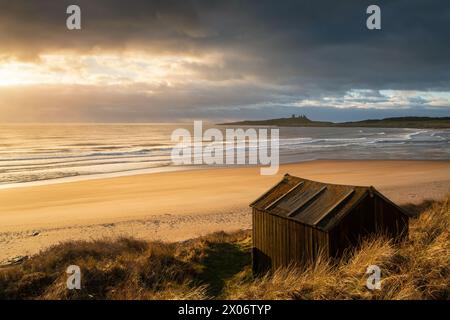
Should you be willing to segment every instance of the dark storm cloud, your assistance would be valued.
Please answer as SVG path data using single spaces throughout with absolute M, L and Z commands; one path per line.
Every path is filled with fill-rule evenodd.
M 185 1 L 119 1 L 115 0 L 101 1 L 63 1 L 45 0 L 41 1 L 15 0 L 13 1 L 0 1 L 0 18 L 1 24 L 0 39 L 3 45 L 3 51 L 11 48 L 11 55 L 17 54 L 21 58 L 34 57 L 43 52 L 58 49 L 84 51 L 98 48 L 107 49 L 120 49 L 132 45 L 150 46 L 157 44 L 161 45 L 161 50 L 181 50 L 181 42 L 186 45 L 187 39 L 202 35 L 203 30 L 199 26 L 197 13 L 192 5 Z M 80 5 L 82 12 L 82 22 L 83 30 L 72 32 L 66 29 L 66 8 L 72 4 Z
M 182 93 L 171 92 L 170 97 L 136 98 L 140 105 L 150 104 L 169 108 L 169 112 L 184 116 L 201 107 L 207 116 L 235 117 L 232 114 L 242 115 L 245 108 L 252 117 L 257 117 L 255 110 L 260 110 L 265 116 L 270 105 L 275 114 L 283 104 L 290 113 L 293 102 L 308 99 L 319 100 L 325 97 L 343 98 L 349 90 L 368 89 L 381 100 L 386 99 L 378 90 L 391 90 L 450 91 L 450 2 L 446 1 L 401 0 L 379 1 L 356 0 L 352 1 L 278 1 L 250 0 L 244 1 L 190 0 L 131 1 L 107 0 L 49 1 L 0 0 L 0 59 L 38 59 L 40 53 L 57 50 L 71 50 L 76 51 L 140 49 L 149 52 L 201 55 L 216 52 L 224 53 L 223 64 L 217 68 L 194 63 L 187 66 L 208 82 L 254 78 L 260 86 L 229 86 L 225 88 L 190 88 Z M 79 4 L 82 10 L 82 31 L 68 31 L 65 26 L 65 9 L 70 4 Z M 382 30 L 368 31 L 365 25 L 367 5 L 377 3 L 382 9 Z M 411 102 L 411 111 L 420 111 L 429 107 L 424 99 L 415 97 Z M 323 104 L 324 113 L 334 106 Z M 364 95 L 362 101 L 370 101 L 370 95 Z M 441 108 L 438 113 L 449 113 Z M 266 108 L 254 108 L 266 104 Z

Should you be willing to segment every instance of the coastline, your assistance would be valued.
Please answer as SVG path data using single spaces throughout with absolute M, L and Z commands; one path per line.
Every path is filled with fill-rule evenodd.
M 144 169 L 133 169 L 114 172 L 104 173 L 83 174 L 65 177 L 56 178 L 22 182 L 17 182 L 0 184 L 0 191 L 4 190 L 51 185 L 86 181 L 95 180 L 99 180 L 132 176 L 177 172 L 182 172 L 200 170 L 234 169 L 251 168 L 260 168 L 260 165 L 226 165 L 213 167 L 211 166 L 200 165 L 180 166 L 166 166 Z M 356 162 L 381 162 L 385 161 L 394 162 L 438 162 L 445 163 L 450 161 L 435 159 L 430 160 L 424 159 L 414 159 L 410 160 L 396 159 L 312 159 L 309 160 L 285 162 L 280 164 L 280 168 L 284 166 L 315 162 L 347 162 L 351 161 Z
M 0 242 L 1 248 L 0 261 L 19 255 L 31 255 L 62 241 L 81 240 L 127 236 L 150 240 L 179 241 L 216 231 L 232 231 L 251 227 L 250 211 L 248 204 L 278 181 L 285 173 L 330 183 L 361 185 L 372 185 L 398 204 L 420 203 L 428 199 L 439 200 L 450 194 L 450 161 L 358 160 L 316 160 L 312 161 L 281 165 L 278 174 L 273 176 L 260 176 L 258 167 L 240 167 L 177 171 L 103 178 L 0 190 Z

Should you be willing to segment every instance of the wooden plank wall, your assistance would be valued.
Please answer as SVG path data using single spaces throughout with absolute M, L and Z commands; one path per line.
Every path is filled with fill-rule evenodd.
M 343 254 L 345 250 L 357 245 L 360 243 L 361 239 L 375 233 L 383 233 L 387 236 L 393 239 L 400 239 L 408 234 L 408 218 L 403 215 L 398 209 L 377 196 L 372 197 L 368 197 L 364 200 L 345 217 L 329 232 L 330 250 L 331 256 L 337 257 Z
M 400 240 L 408 236 L 409 218 L 401 212 L 393 205 L 387 202 L 380 197 L 376 196 L 374 198 L 375 205 L 375 209 L 377 218 L 378 231 L 384 233 L 395 240 Z
M 281 217 L 253 209 L 253 268 L 256 273 L 271 269 L 275 269 L 293 264 L 301 266 L 316 259 L 319 252 L 321 250 L 328 254 L 328 237 L 327 233 L 292 220 Z

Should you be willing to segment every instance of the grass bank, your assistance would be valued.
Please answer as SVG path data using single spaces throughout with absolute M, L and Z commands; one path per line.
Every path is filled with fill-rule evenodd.
M 251 270 L 251 232 L 247 230 L 229 234 L 221 232 L 183 242 L 173 243 L 149 242 L 126 238 L 111 240 L 63 243 L 38 254 L 18 265 L 0 269 L 0 299 L 213 299 L 217 298 L 224 299 L 450 299 L 450 198 L 442 202 L 427 202 L 422 205 L 407 208 L 417 212 L 417 217 L 410 220 L 410 238 L 399 244 L 394 244 L 380 235 L 365 240 L 360 247 L 352 251 L 340 261 L 331 261 L 323 258 L 304 269 L 290 267 L 258 277 L 253 277 Z M 70 265 L 79 265 L 82 273 L 82 290 L 66 290 L 66 268 Z M 382 273 L 381 290 L 370 291 L 366 287 L 366 267 L 375 264 L 381 267 Z

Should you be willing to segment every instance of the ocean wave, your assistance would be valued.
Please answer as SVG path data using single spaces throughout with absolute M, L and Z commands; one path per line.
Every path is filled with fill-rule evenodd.
M 18 158 L 6 158 L 0 159 L 0 162 L 23 161 L 31 161 L 45 160 L 68 159 L 84 158 L 99 157 L 117 157 L 140 156 L 144 156 L 148 155 L 153 152 L 168 151 L 172 149 L 172 146 L 167 146 L 166 148 L 148 149 L 143 149 L 130 151 L 114 152 L 92 152 L 85 154 L 79 153 L 81 154 L 75 154 L 60 156 L 56 156 L 52 154 L 45 154 L 45 156 L 37 157 L 32 157 L 26 156 Z
M 67 176 L 139 170 L 143 168 L 155 168 L 171 165 L 171 151 L 176 142 L 170 142 L 170 129 L 144 131 L 140 128 L 124 126 L 118 134 L 113 127 L 104 127 L 101 132 L 85 132 L 84 127 L 71 136 L 64 137 L 57 132 L 37 141 L 32 135 L 21 134 L 19 129 L 8 133 L 9 139 L 0 144 L 0 183 L 9 183 L 22 181 L 49 180 Z M 289 161 L 305 161 L 309 159 L 372 159 L 376 158 L 397 159 L 408 159 L 417 158 L 450 160 L 450 131 L 440 130 L 398 129 L 384 128 L 380 130 L 371 128 L 358 129 L 346 128 L 280 128 L 280 164 Z M 237 147 L 234 141 L 217 142 L 204 140 L 202 146 L 224 146 L 224 154 L 234 149 L 235 155 L 244 151 L 254 154 L 258 152 L 261 142 L 270 147 L 275 142 L 270 133 L 265 140 L 246 142 L 245 147 Z M 48 137 L 62 136 L 56 141 Z M 63 126 L 60 132 L 66 132 Z

